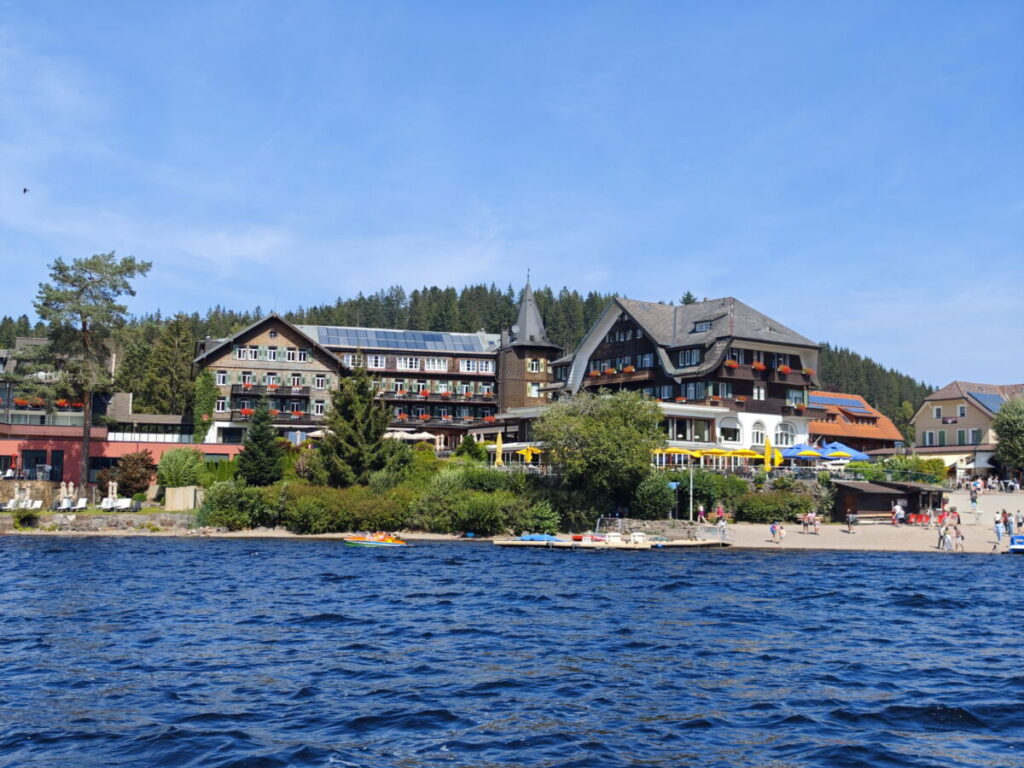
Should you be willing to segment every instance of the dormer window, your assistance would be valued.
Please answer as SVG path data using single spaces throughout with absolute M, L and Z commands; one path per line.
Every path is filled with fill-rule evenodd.
M 681 350 L 679 354 L 679 367 L 692 367 L 700 364 L 701 360 L 701 349 L 697 347 Z
M 711 321 L 699 321 L 694 323 L 694 327 L 693 332 L 698 333 L 706 332 L 711 330 L 712 325 Z

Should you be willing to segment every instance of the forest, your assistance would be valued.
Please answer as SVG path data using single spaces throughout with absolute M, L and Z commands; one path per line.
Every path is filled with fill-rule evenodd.
M 492 283 L 466 286 L 459 290 L 452 287 L 424 287 L 408 293 L 400 286 L 308 307 L 300 307 L 282 314 L 294 323 L 465 332 L 483 330 L 494 334 L 515 323 L 520 295 L 511 285 L 503 289 Z M 201 313 L 164 316 L 159 313 L 134 316 L 118 334 L 118 367 L 115 385 L 136 392 L 135 405 L 141 412 L 180 413 L 189 406 L 181 385 L 187 376 L 196 339 L 225 337 L 249 325 L 267 313 L 259 306 L 243 311 L 217 306 Z M 819 375 L 824 389 L 859 394 L 889 417 L 910 437 L 909 422 L 915 410 L 934 387 L 841 346 L 825 342 L 819 359 Z M 585 295 L 566 286 L 556 292 L 546 285 L 533 291 L 550 339 L 571 352 L 600 314 L 613 294 L 590 292 Z M 45 336 L 46 327 L 25 317 L 0 317 L 0 348 L 13 348 L 15 336 Z M 696 298 L 688 291 L 678 302 L 691 304 Z

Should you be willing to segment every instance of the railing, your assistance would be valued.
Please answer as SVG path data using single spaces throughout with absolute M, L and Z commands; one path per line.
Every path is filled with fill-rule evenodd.
M 383 391 L 378 393 L 377 398 L 392 401 L 411 401 L 456 402 L 491 403 L 495 401 L 495 394 L 459 394 L 453 393 L 445 394 L 438 392 L 428 392 L 425 396 L 418 391 L 402 391 L 401 393 L 392 391 Z

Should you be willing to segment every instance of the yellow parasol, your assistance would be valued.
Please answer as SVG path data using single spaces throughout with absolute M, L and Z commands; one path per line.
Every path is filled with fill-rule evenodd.
M 793 455 L 797 457 L 802 458 L 821 458 L 822 454 L 818 451 L 808 448 L 809 449 L 802 450 Z
M 502 434 L 500 431 L 495 442 L 495 457 L 494 466 L 503 466 L 503 445 Z
M 669 447 L 661 452 L 666 454 L 681 455 L 686 455 L 691 456 L 698 455 L 698 452 L 687 449 L 676 447 Z
M 763 455 L 750 449 L 738 449 L 728 453 L 728 456 L 744 458 L 758 458 Z
M 722 449 L 716 448 L 705 450 L 700 452 L 701 455 L 708 456 L 726 456 L 730 455 L 730 452 Z
M 772 469 L 773 465 L 773 454 L 770 440 L 766 435 L 765 439 L 763 461 L 764 459 L 764 469 L 766 472 Z
M 535 455 L 540 455 L 543 451 L 535 446 L 528 446 L 515 452 L 518 454 L 524 456 L 525 463 L 531 463 Z

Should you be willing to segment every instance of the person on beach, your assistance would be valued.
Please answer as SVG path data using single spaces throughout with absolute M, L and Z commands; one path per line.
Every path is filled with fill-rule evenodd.
M 1008 536 L 1013 536 L 1015 531 L 1014 520 L 1014 515 L 1007 513 L 1005 523 L 1006 530 Z
M 698 522 L 703 524 L 707 523 L 705 512 L 705 508 L 703 504 L 698 505 Z
M 1024 515 L 1019 508 L 1016 512 L 1017 531 L 1024 533 Z
M 978 490 L 972 486 L 970 493 L 970 499 L 971 509 L 976 514 L 977 510 Z
M 779 539 L 778 543 L 781 544 L 780 545 L 784 543 L 786 533 L 784 526 L 781 522 L 778 525 L 778 529 L 777 531 Z
M 815 535 L 820 534 L 820 530 L 821 524 L 820 519 L 815 512 L 811 512 L 812 523 Z
M 994 528 L 997 541 L 997 545 L 1001 544 L 1004 528 L 1001 514 L 997 512 L 994 517 Z
M 777 525 L 774 521 L 769 525 L 769 530 L 770 536 L 772 543 L 777 543 Z
M 955 533 L 954 537 L 955 539 L 955 551 L 965 552 L 965 536 L 959 525 L 954 528 Z
M 716 509 L 716 516 L 719 523 L 725 519 L 725 512 L 723 507 L 719 504 Z
M 853 529 L 853 522 L 854 516 L 852 512 L 847 512 L 846 517 L 847 529 L 847 533 L 851 534 L 855 533 Z
M 807 513 L 802 516 L 801 520 L 803 529 L 802 532 L 805 535 L 809 533 L 810 521 L 810 513 Z
M 944 551 L 951 552 L 953 551 L 953 543 L 951 533 L 951 529 L 947 525 L 944 530 L 944 534 L 942 542 L 942 548 Z
M 936 546 L 937 550 L 942 548 L 943 542 L 946 532 L 946 527 L 944 524 L 940 524 L 938 528 L 938 537 Z

